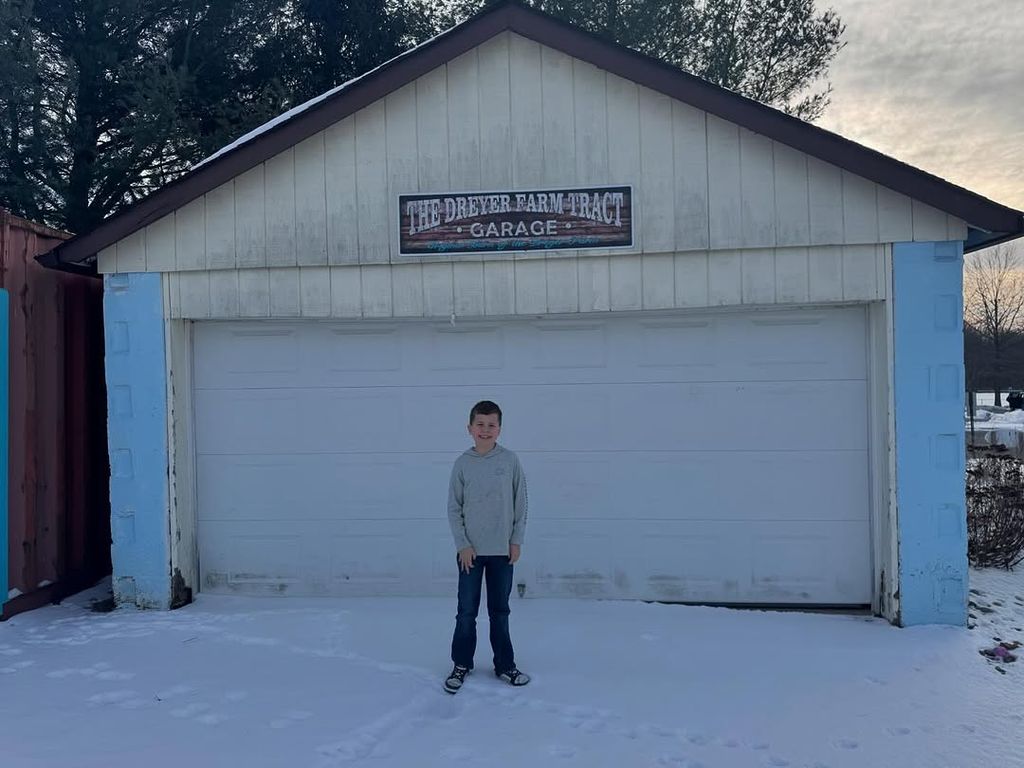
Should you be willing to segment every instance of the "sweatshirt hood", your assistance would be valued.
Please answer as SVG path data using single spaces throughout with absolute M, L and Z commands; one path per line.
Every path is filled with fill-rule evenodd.
M 476 452 L 475 447 L 472 447 L 466 450 L 463 455 L 479 460 L 487 460 L 506 451 L 500 444 L 496 443 L 493 449 L 486 454 L 481 455 Z

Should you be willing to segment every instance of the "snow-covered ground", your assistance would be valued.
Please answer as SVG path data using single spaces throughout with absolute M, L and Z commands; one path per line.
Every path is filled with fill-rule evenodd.
M 974 630 L 934 627 L 899 629 L 867 616 L 747 611 L 625 602 L 514 600 L 512 626 L 519 664 L 535 678 L 527 688 L 512 689 L 491 676 L 484 618 L 476 672 L 454 698 L 442 692 L 455 601 L 434 599 L 286 600 L 201 596 L 196 604 L 172 613 L 118 611 L 101 615 L 82 608 L 83 598 L 16 617 L 0 627 L 0 765 L 9 768 L 42 766 L 115 768 L 303 766 L 525 766 L 742 768 L 746 766 L 1007 768 L 1024 765 L 1024 660 L 998 668 L 978 653 L 996 638 L 1024 638 L 1024 573 L 972 572 Z

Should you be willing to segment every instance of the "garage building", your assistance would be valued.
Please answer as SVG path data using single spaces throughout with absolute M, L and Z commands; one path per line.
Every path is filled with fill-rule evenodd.
M 457 576 L 445 511 L 448 471 L 467 441 L 465 425 L 473 401 L 493 398 L 506 412 L 502 442 L 519 453 L 530 481 L 530 524 L 515 582 L 525 597 L 572 596 L 748 605 L 865 606 L 897 623 L 965 623 L 967 602 L 961 274 L 963 252 L 1022 234 L 1022 214 L 861 146 L 514 3 L 503 3 L 237 141 L 149 198 L 47 255 L 49 265 L 104 273 L 115 594 L 120 603 L 167 608 L 201 592 L 312 596 L 453 595 Z

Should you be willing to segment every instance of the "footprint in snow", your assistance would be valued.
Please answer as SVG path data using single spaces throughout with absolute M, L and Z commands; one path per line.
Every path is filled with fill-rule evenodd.
M 66 669 L 53 670 L 45 674 L 47 678 L 56 679 L 62 679 L 75 674 L 81 674 L 81 670 L 77 669 L 66 668 Z
M 576 756 L 577 751 L 574 747 L 566 745 L 552 745 L 548 747 L 548 753 L 550 756 L 562 759 L 570 759 Z
M 290 727 L 310 718 L 313 717 L 313 713 L 305 710 L 293 710 L 285 713 L 285 715 L 270 722 L 270 727 L 274 729 L 281 729 Z
M 471 759 L 473 755 L 473 751 L 469 747 L 461 746 L 451 746 L 443 748 L 438 755 L 443 759 L 448 760 L 466 760 Z
M 572 706 L 574 707 L 566 707 L 563 711 L 562 721 L 570 727 L 582 730 L 587 733 L 596 733 L 605 732 L 608 726 L 605 720 L 605 714 L 590 708 Z
M 330 745 L 325 745 L 317 748 L 317 752 L 324 757 L 337 760 L 352 760 L 369 757 L 377 748 L 379 744 L 379 739 L 370 733 L 359 733 L 344 741 Z
M 644 732 L 663 738 L 669 738 L 675 736 L 676 734 L 673 730 L 667 727 L 655 724 L 649 724 L 642 727 Z
M 772 766 L 776 768 L 785 768 L 790 765 L 790 761 L 780 756 L 770 756 L 767 761 L 768 765 Z
M 209 704 L 196 702 L 170 711 L 171 716 L 181 719 L 190 718 L 206 713 L 211 707 Z
M 900 726 L 901 727 L 896 727 L 888 728 L 887 731 L 890 735 L 899 736 L 909 736 L 913 731 L 909 728 Z
M 859 748 L 859 743 L 855 740 L 847 738 L 843 738 L 834 743 L 835 745 L 840 748 L 848 750 L 854 750 Z
M 107 670 L 96 674 L 96 679 L 106 681 L 123 681 L 131 679 L 135 677 L 135 673 Z
M 137 700 L 137 692 L 132 690 L 116 690 L 92 695 L 88 698 L 87 702 L 94 705 L 100 705 L 121 704 L 130 701 Z
M 179 684 L 165 690 L 161 691 L 156 694 L 156 698 L 160 700 L 169 700 L 188 694 L 195 692 L 195 689 L 191 686 Z
M 208 713 L 195 718 L 196 722 L 204 725 L 215 726 L 229 719 L 227 716 L 219 713 Z

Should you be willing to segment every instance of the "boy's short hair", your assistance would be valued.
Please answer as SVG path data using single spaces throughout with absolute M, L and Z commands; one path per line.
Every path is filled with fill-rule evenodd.
M 499 406 L 492 401 L 484 400 L 475 404 L 471 410 L 468 423 L 472 424 L 477 415 L 488 415 L 497 414 L 499 426 L 502 424 L 502 412 Z

